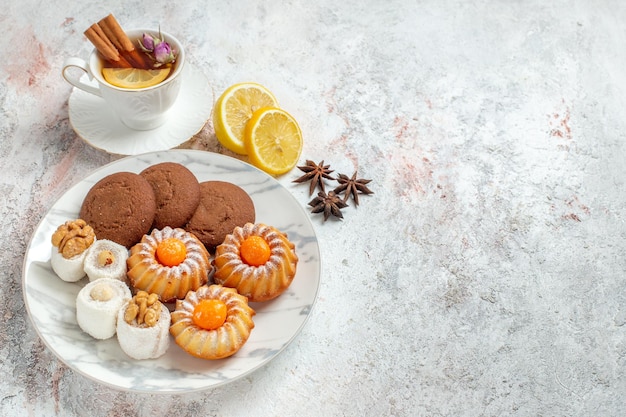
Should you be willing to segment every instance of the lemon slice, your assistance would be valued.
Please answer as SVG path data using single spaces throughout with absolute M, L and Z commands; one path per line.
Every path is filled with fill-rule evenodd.
M 118 87 L 132 89 L 137 89 L 150 87 L 158 84 L 167 78 L 172 68 L 168 67 L 166 68 L 154 69 L 150 70 L 131 68 L 102 68 L 102 74 L 105 80 L 111 84 Z
M 291 170 L 296 164 L 302 151 L 303 141 L 301 130 L 295 119 L 284 110 L 274 107 L 266 107 L 256 111 L 247 124 L 245 131 L 245 146 L 251 163 L 264 171 L 273 175 L 281 175 Z
M 213 123 L 217 139 L 224 147 L 236 153 L 244 155 L 247 153 L 244 143 L 244 134 L 247 122 L 249 121 L 255 111 L 261 108 L 270 106 L 274 108 L 278 106 L 277 100 L 269 90 L 260 84 L 249 82 L 233 84 L 219 97 L 215 105 L 213 115 Z

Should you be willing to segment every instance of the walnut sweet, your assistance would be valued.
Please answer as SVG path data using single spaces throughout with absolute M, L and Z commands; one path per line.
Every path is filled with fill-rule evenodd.
M 58 227 L 51 239 L 53 245 L 58 248 L 58 252 L 62 254 L 65 259 L 69 259 L 86 251 L 95 240 L 95 233 L 92 227 L 88 225 L 83 219 L 76 219 L 78 220 L 68 221 Z
M 128 324 L 135 325 L 139 327 L 153 327 L 158 322 L 161 312 L 162 305 L 158 299 L 157 294 L 149 294 L 144 291 L 139 291 L 128 303 L 128 305 L 124 315 L 124 319 Z

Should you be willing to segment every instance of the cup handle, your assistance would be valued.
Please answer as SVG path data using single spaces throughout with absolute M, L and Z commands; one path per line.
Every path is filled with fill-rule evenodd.
M 81 70 L 87 74 L 90 80 L 94 78 L 89 70 L 87 63 L 82 59 L 74 57 L 70 57 L 65 60 L 63 65 L 62 74 L 65 80 L 72 85 L 82 90 L 87 92 L 101 97 L 101 93 L 99 88 L 87 84 L 81 81 L 80 78 L 68 72 L 68 69 L 75 67 Z

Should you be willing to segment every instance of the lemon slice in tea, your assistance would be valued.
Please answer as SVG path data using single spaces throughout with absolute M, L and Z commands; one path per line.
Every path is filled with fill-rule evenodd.
M 170 67 L 165 68 L 155 69 L 148 70 L 133 68 L 103 68 L 102 73 L 105 80 L 111 84 L 120 88 L 135 89 L 147 88 L 158 84 L 165 80 L 171 71 Z

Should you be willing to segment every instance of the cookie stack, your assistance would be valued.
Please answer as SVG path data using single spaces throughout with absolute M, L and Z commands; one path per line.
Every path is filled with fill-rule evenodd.
M 182 164 L 171 162 L 163 162 L 149 167 L 138 174 L 130 172 L 120 172 L 109 175 L 97 182 L 86 195 L 81 208 L 79 216 L 93 228 L 98 238 L 111 240 L 129 248 L 138 242 L 153 229 L 161 229 L 167 226 L 174 228 L 182 228 L 192 233 L 204 244 L 208 251 L 212 252 L 234 228 L 255 221 L 255 210 L 253 201 L 243 189 L 232 183 L 220 181 L 211 181 L 199 182 L 193 173 Z

